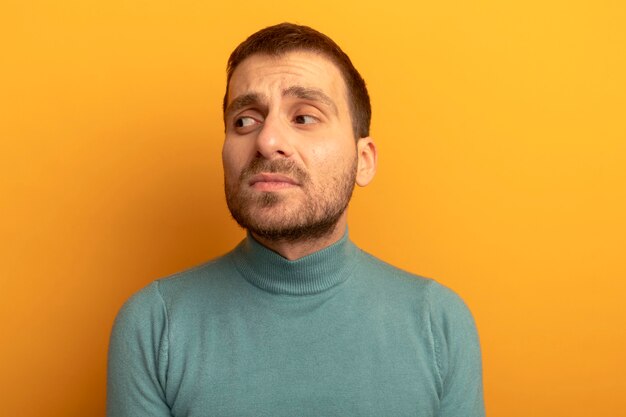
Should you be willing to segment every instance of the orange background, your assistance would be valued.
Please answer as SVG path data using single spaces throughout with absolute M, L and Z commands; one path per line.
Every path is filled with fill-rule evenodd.
M 373 131 L 380 153 L 379 174 L 372 185 L 357 192 L 350 211 L 351 236 L 361 247 L 402 268 L 437 279 L 462 295 L 475 314 L 483 345 L 486 405 L 489 417 L 619 416 L 626 408 L 626 7 L 622 1 L 538 1 L 346 2 L 322 0 L 311 3 L 178 1 L 4 1 L 0 18 L 2 45 L 0 57 L 0 393 L 3 415 L 67 417 L 104 414 L 106 352 L 111 322 L 125 298 L 151 281 L 228 251 L 244 235 L 229 218 L 223 199 L 220 151 L 223 134 L 220 108 L 228 53 L 256 29 L 286 20 L 310 25 L 330 35 L 347 51 L 368 82 L 374 108 Z

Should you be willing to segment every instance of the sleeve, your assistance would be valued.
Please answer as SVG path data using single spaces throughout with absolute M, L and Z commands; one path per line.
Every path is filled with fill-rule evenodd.
M 115 320 L 111 335 L 108 355 L 106 417 L 171 417 L 171 413 L 165 397 L 165 385 L 167 368 L 168 326 L 167 310 L 158 288 L 158 280 L 137 293 L 126 302 L 119 312 Z
M 435 283 L 431 293 L 431 326 L 435 350 L 436 364 L 440 378 L 440 408 L 439 417 L 485 417 L 483 394 L 481 352 L 477 332 L 473 317 L 465 304 L 457 294 L 445 287 Z

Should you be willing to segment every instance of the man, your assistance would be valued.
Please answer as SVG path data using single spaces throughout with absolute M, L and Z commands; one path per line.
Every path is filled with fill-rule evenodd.
M 249 232 L 246 239 L 227 255 L 144 288 L 126 303 L 116 320 L 110 344 L 107 413 L 108 417 L 153 416 L 272 416 L 472 417 L 484 415 L 479 347 L 472 316 L 455 293 L 434 282 L 396 269 L 359 250 L 347 237 L 347 207 L 355 183 L 363 187 L 371 181 L 376 169 L 376 147 L 369 136 L 370 104 L 364 81 L 340 48 L 326 36 L 306 26 L 281 24 L 258 31 L 239 46 L 230 57 L 224 107 L 225 135 L 223 159 L 227 205 L 236 221 Z

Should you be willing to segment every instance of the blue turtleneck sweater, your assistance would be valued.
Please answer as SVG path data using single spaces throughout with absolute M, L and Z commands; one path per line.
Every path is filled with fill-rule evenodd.
M 474 323 L 469 310 L 455 293 L 431 280 L 415 276 L 384 263 L 358 249 L 345 235 L 338 243 L 296 261 L 289 261 L 258 243 L 250 236 L 225 256 L 166 279 L 156 281 L 133 296 L 119 312 L 112 332 L 109 351 L 107 417 L 306 417 L 395 417 L 408 416 L 431 417 L 484 417 L 480 351 Z

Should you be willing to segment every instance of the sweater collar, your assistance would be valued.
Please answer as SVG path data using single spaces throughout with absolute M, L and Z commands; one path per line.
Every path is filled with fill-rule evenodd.
M 347 229 L 344 236 L 337 242 L 319 251 L 293 261 L 288 260 L 255 240 L 250 233 L 234 250 L 234 260 L 237 268 L 247 281 L 266 291 L 277 294 L 300 295 L 311 295 L 325 291 L 345 281 L 350 275 L 356 263 L 355 256 L 358 250 L 354 244 L 349 241 Z

